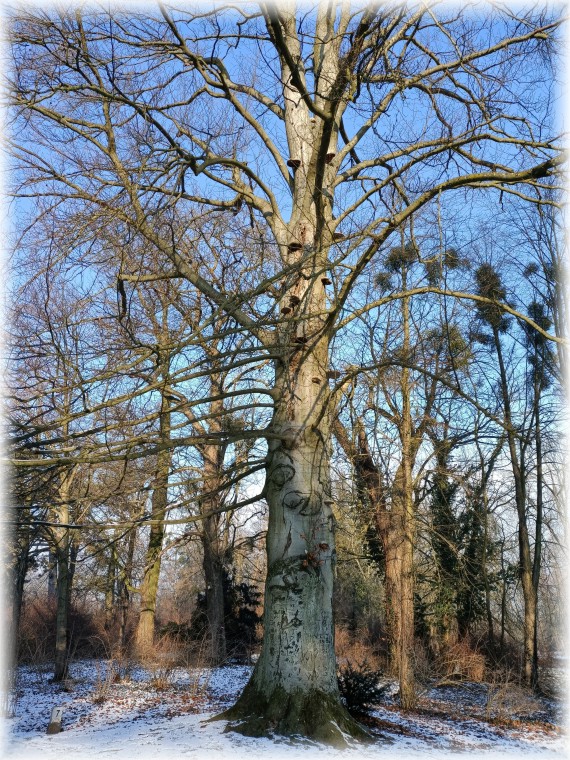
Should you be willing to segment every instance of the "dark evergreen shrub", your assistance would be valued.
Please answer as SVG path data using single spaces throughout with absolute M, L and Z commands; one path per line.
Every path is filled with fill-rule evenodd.
M 224 602 L 224 617 L 226 641 L 226 645 L 229 658 L 240 661 L 249 661 L 252 653 L 259 641 L 258 627 L 261 619 L 256 610 L 259 604 L 262 595 L 255 587 L 246 583 L 236 583 L 232 573 L 224 569 L 223 580 Z M 187 636 L 191 639 L 200 640 L 208 629 L 206 593 L 202 592 L 198 594 L 196 607 Z
M 365 663 L 355 665 L 348 663 L 339 668 L 337 676 L 341 696 L 348 710 L 355 713 L 366 713 L 376 704 L 382 700 L 386 694 L 389 685 L 380 685 L 381 672 L 372 669 Z

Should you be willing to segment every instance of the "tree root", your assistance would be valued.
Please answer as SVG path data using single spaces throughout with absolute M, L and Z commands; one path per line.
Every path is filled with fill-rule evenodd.
M 260 693 L 250 682 L 234 706 L 210 720 L 228 720 L 225 731 L 234 731 L 243 735 L 256 737 L 277 735 L 303 738 L 338 747 L 348 747 L 348 740 L 370 741 L 372 736 L 348 712 L 344 706 L 331 695 L 315 690 L 307 693 L 301 691 L 289 693 L 279 686 L 267 697 Z

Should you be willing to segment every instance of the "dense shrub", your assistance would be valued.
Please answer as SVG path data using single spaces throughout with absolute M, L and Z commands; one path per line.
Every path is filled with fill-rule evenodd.
M 355 713 L 367 713 L 373 705 L 381 701 L 387 692 L 388 685 L 380 685 L 381 671 L 373 670 L 364 662 L 356 666 L 350 663 L 345 664 L 339 668 L 337 676 L 340 692 L 348 710 Z
M 35 600 L 23 608 L 18 639 L 18 659 L 22 662 L 32 663 L 47 662 L 53 659 L 55 651 L 56 609 L 55 605 L 42 600 Z M 108 636 L 96 614 L 87 608 L 72 603 L 68 619 L 69 651 L 69 660 L 78 657 L 108 657 L 109 645 Z
M 448 647 L 435 661 L 433 665 L 435 673 L 441 678 L 448 680 L 466 680 L 476 682 L 482 682 L 485 676 L 485 658 L 483 654 L 472 647 L 467 640 L 460 640 L 452 646 Z
M 223 577 L 225 634 L 228 656 L 239 661 L 248 661 L 260 639 L 259 634 L 259 626 L 262 620 L 257 611 L 262 594 L 253 586 L 246 583 L 237 583 L 231 572 L 225 570 Z M 165 632 L 172 634 L 180 640 L 189 642 L 202 640 L 208 629 L 206 594 L 202 592 L 197 597 L 196 608 L 190 626 L 177 626 L 173 623 L 168 623 L 165 627 Z

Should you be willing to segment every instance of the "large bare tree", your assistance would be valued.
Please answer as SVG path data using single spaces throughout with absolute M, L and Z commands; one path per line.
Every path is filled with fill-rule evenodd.
M 340 703 L 333 646 L 332 593 L 335 561 L 334 524 L 329 465 L 333 398 L 329 360 L 333 335 L 344 335 L 353 319 L 403 294 L 376 297 L 359 287 L 390 237 L 422 208 L 453 193 L 510 193 L 537 202 L 561 159 L 548 122 L 545 80 L 560 21 L 545 11 L 519 13 L 491 8 L 467 16 L 444 5 L 401 7 L 320 2 L 307 9 L 288 3 L 194 11 L 163 5 L 138 13 L 86 10 L 20 13 L 10 24 L 14 50 L 13 91 L 22 197 L 48 197 L 111 216 L 164 260 L 164 273 L 185 277 L 228 318 L 228 328 L 242 333 L 243 363 L 272 362 L 273 380 L 266 393 L 273 407 L 270 423 L 260 434 L 267 439 L 265 496 L 269 506 L 263 648 L 250 682 L 229 716 L 235 729 L 247 733 L 302 734 L 329 742 L 344 742 L 344 734 L 364 734 Z M 199 236 L 160 222 L 165 215 L 193 214 L 196 219 L 208 208 L 227 214 L 249 214 L 251 238 L 261 238 L 238 255 L 257 257 L 247 276 L 229 287 L 192 254 Z M 422 290 L 469 299 L 433 285 Z

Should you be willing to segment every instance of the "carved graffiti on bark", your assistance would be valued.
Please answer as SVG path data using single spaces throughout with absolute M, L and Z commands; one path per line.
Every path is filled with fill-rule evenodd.
M 295 472 L 294 468 L 292 466 L 285 464 L 280 464 L 275 467 L 270 476 L 272 482 L 279 488 L 283 487 L 288 482 L 293 479 Z
M 306 507 L 309 500 L 309 496 L 297 490 L 292 490 L 287 493 L 284 498 L 283 501 L 284 506 L 292 510 L 300 509 L 300 514 L 304 514 L 302 510 Z

